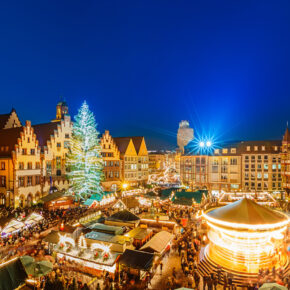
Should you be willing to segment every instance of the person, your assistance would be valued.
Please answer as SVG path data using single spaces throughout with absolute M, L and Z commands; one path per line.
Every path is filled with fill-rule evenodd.
M 161 260 L 160 267 L 160 272 L 162 276 L 162 274 L 163 264 Z

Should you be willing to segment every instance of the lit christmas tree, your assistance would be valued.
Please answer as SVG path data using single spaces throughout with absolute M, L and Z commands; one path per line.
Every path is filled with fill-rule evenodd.
M 86 102 L 84 102 L 76 115 L 70 142 L 70 149 L 67 158 L 68 177 L 70 181 L 73 192 L 81 198 L 86 199 L 91 195 L 96 194 L 101 196 L 103 193 L 101 186 L 101 182 L 103 177 L 103 162 L 101 154 L 101 147 L 99 137 L 98 138 L 99 133 L 96 128 L 96 124 L 94 114 L 90 111 Z

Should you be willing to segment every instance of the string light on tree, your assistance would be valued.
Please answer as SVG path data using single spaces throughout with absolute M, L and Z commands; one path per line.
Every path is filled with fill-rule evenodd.
M 84 102 L 75 117 L 71 139 L 69 152 L 67 158 L 67 166 L 69 170 L 68 175 L 73 192 L 81 198 L 85 199 L 94 194 L 102 196 L 103 192 L 101 186 L 101 182 L 103 178 L 103 162 L 101 154 L 101 148 L 99 136 L 99 133 L 96 128 L 96 124 L 94 114 L 90 111 L 86 102 Z

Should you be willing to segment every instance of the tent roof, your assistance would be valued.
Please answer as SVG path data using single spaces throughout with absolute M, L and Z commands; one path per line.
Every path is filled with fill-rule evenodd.
M 122 210 L 112 215 L 107 219 L 109 220 L 113 220 L 126 221 L 135 221 L 140 220 L 140 218 L 131 212 L 127 210 Z
M 96 222 L 88 226 L 88 228 L 93 230 L 97 232 L 116 235 L 118 234 L 122 234 L 123 233 L 123 229 L 122 227 L 112 226 L 107 225 L 99 223 Z
M 27 277 L 27 275 L 23 266 L 19 258 L 16 259 L 11 261 L 7 263 L 5 263 L 1 266 L 0 264 L 0 289 L 7 290 L 11 290 L 15 289 L 20 285 L 24 283 Z
M 119 263 L 125 265 L 134 269 L 149 270 L 153 264 L 154 254 L 141 251 L 126 249 L 119 261 Z
M 48 194 L 41 199 L 44 203 L 45 203 L 55 200 L 59 199 L 65 196 L 67 197 L 73 197 L 71 196 L 67 196 L 64 194 L 66 193 L 62 191 L 59 191 L 55 192 Z
M 173 239 L 174 235 L 166 231 L 162 231 L 160 232 L 159 232 L 141 248 L 141 250 L 148 251 L 146 250 L 155 252 L 160 253 L 164 250 L 168 243 Z
M 146 238 L 147 236 L 151 234 L 152 230 L 146 228 L 142 228 L 138 227 L 136 228 L 135 228 L 127 233 L 127 236 L 133 238 L 137 240 L 142 240 Z
M 287 219 L 284 215 L 272 210 L 258 204 L 252 200 L 247 198 L 242 199 L 237 201 L 220 208 L 214 209 L 208 212 L 207 215 L 208 216 L 215 219 L 227 222 L 253 225 L 262 224 L 273 224 L 284 221 Z

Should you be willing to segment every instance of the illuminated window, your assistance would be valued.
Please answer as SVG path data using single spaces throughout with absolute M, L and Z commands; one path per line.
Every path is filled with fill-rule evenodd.
M 1 170 L 5 170 L 5 162 L 1 162 Z
M 225 154 L 229 153 L 228 152 L 228 149 L 222 149 L 222 153 Z
M 265 151 L 265 146 L 262 146 L 262 151 Z
M 254 146 L 254 150 L 257 151 L 258 151 L 258 146 Z
M 236 148 L 231 148 L 231 152 L 232 154 L 236 154 Z
M 246 149 L 248 151 L 250 151 L 250 146 L 247 146 Z

